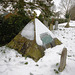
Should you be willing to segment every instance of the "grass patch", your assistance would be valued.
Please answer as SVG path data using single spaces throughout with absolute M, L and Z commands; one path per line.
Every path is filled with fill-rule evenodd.
M 59 74 L 59 71 L 55 69 L 54 68 L 54 72 L 57 74 Z
M 29 62 L 25 62 L 25 65 L 29 64 L 27 63 Z

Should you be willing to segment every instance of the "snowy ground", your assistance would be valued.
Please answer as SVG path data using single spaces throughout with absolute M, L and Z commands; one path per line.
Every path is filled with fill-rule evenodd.
M 34 62 L 33 60 L 29 58 L 25 58 L 23 57 L 18 53 L 14 50 L 6 47 L 5 46 L 1 47 L 0 48 L 0 75 L 57 75 L 54 70 L 58 70 L 59 65 L 60 61 L 60 55 L 62 51 L 63 48 L 66 47 L 68 51 L 67 60 L 67 64 L 65 70 L 63 72 L 59 72 L 58 75 L 74 75 L 75 73 L 75 21 L 71 21 L 70 24 L 71 27 L 69 28 L 64 28 L 64 27 L 66 24 L 67 23 L 59 24 L 59 29 L 57 30 L 52 31 L 53 33 L 63 44 L 55 47 L 54 48 L 50 48 L 45 50 L 45 56 L 41 58 L 38 62 Z

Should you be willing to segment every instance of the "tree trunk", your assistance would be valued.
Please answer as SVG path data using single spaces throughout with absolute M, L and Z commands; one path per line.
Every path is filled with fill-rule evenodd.
M 70 18 L 68 18 L 68 21 L 65 27 L 68 28 L 70 26 L 69 23 L 70 22 Z

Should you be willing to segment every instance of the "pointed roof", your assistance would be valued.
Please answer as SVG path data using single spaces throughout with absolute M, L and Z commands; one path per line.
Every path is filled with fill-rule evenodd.
M 36 41 L 38 45 L 42 45 L 42 41 L 41 40 L 40 35 L 44 33 L 49 33 L 47 34 L 51 35 L 52 38 L 55 38 L 52 32 L 40 21 L 36 18 L 35 19 L 35 29 L 36 37 Z M 21 33 L 22 36 L 30 40 L 34 40 L 34 24 L 32 20 L 31 22 L 27 24 L 24 28 Z

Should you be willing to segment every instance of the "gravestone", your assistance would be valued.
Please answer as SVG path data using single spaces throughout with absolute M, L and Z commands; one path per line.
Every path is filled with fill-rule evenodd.
M 66 61 L 67 53 L 67 48 L 63 48 L 63 51 L 62 51 L 60 63 L 59 70 L 61 73 L 63 71 L 66 65 Z
M 55 30 L 59 29 L 58 28 L 58 21 L 56 21 L 55 24 Z
M 53 30 L 53 24 L 50 24 L 49 29 L 49 30 Z

